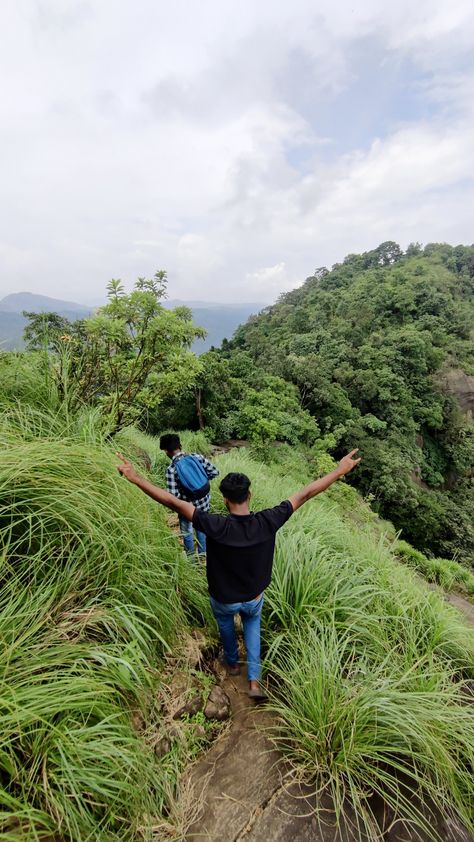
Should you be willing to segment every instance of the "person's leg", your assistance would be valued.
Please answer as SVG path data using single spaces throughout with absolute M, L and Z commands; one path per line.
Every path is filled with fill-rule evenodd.
M 259 598 L 242 603 L 240 613 L 242 620 L 244 637 L 247 653 L 247 672 L 249 682 L 258 682 L 261 674 L 260 647 L 260 634 L 261 614 L 263 603 L 263 593 Z
M 206 555 L 206 535 L 202 532 L 196 530 L 197 546 L 197 550 L 199 555 Z
M 184 547 L 187 554 L 191 556 L 195 554 L 194 541 L 194 536 L 192 522 L 183 517 L 179 515 L 179 525 Z
M 229 604 L 221 603 L 210 597 L 211 607 L 219 629 L 224 652 L 224 657 L 226 662 L 229 667 L 236 667 L 238 663 L 238 649 L 237 638 L 235 630 L 234 617 L 241 607 L 241 603 Z

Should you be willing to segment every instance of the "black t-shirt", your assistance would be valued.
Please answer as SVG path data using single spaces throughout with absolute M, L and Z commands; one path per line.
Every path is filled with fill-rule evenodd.
M 270 583 L 271 578 L 276 532 L 289 518 L 293 513 L 292 504 L 287 500 L 275 507 L 246 515 L 238 515 L 232 514 L 225 516 L 203 512 L 196 508 L 193 517 L 193 526 L 207 536 L 207 576 L 210 595 L 220 602 L 231 603 L 251 600 L 261 593 Z

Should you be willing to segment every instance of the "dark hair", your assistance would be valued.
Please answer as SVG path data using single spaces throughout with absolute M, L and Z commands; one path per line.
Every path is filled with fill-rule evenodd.
M 169 452 L 173 452 L 177 450 L 181 449 L 181 443 L 178 435 L 170 433 L 160 436 L 160 449 Z
M 226 475 L 221 482 L 219 486 L 221 492 L 225 498 L 234 503 L 242 503 L 246 501 L 249 495 L 250 484 L 251 484 L 250 480 L 245 474 L 232 472 Z

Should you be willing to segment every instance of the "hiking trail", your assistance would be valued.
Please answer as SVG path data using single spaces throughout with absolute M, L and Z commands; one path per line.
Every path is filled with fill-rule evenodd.
M 329 842 L 335 839 L 334 828 L 328 828 L 328 834 L 321 835 L 314 812 L 314 798 L 310 788 L 300 784 L 293 778 L 290 765 L 272 743 L 268 731 L 274 721 L 271 713 L 253 702 L 247 695 L 248 684 L 244 674 L 237 677 L 226 677 L 221 684 L 231 701 L 231 727 L 191 769 L 187 776 L 196 800 L 202 804 L 201 814 L 188 830 L 186 837 L 191 842 L 270 842 L 308 842 L 314 840 Z M 349 840 L 356 838 L 349 835 L 341 838 Z
M 199 805 L 198 816 L 189 827 L 185 838 L 189 842 L 365 842 L 367 837 L 356 827 L 354 814 L 349 805 L 336 826 L 330 803 L 314 793 L 313 789 L 297 780 L 290 764 L 275 746 L 269 733 L 275 722 L 273 714 L 263 706 L 258 706 L 247 695 L 248 686 L 244 666 L 239 677 L 222 676 L 220 684 L 229 697 L 231 705 L 231 727 L 186 773 L 186 784 L 192 789 L 194 805 Z M 379 825 L 384 828 L 383 842 L 428 842 L 427 835 L 393 822 L 390 813 L 381 802 L 371 804 Z M 454 820 L 446 820 L 432 812 L 431 818 L 444 842 L 474 842 L 473 838 L 460 823 Z M 457 594 L 445 594 L 445 598 L 461 612 L 470 625 L 474 625 L 474 605 Z M 315 814 L 315 807 L 324 809 L 322 822 Z

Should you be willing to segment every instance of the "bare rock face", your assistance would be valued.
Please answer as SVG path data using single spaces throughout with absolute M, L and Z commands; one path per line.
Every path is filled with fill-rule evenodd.
M 462 409 L 466 414 L 471 422 L 474 420 L 474 376 L 469 375 L 461 369 L 450 368 L 444 373 L 442 381 L 444 388 L 447 393 L 456 397 Z
M 222 688 L 215 684 L 211 691 L 208 700 L 204 709 L 204 716 L 208 719 L 215 719 L 219 721 L 223 721 L 228 719 L 230 715 L 230 700 L 226 692 Z

